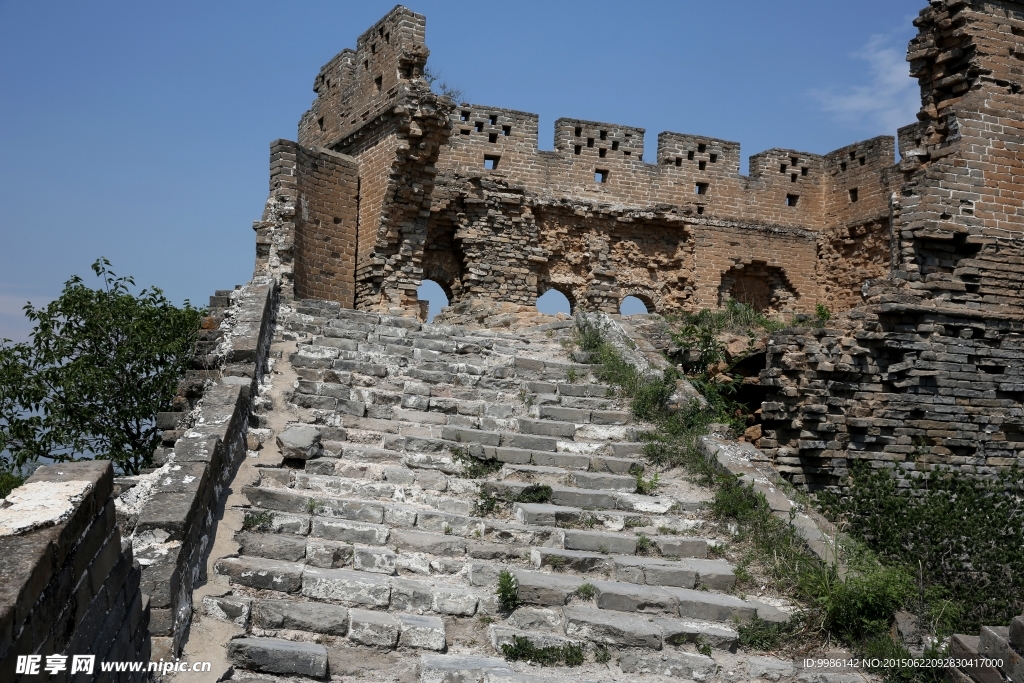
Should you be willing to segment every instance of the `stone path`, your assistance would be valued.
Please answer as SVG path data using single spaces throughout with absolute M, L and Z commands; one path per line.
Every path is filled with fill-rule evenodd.
M 643 467 L 638 431 L 624 403 L 591 376 L 589 366 L 571 362 L 562 343 L 572 335 L 571 320 L 510 331 L 475 331 L 341 309 L 332 304 L 305 301 L 281 310 L 273 364 L 258 401 L 260 427 L 250 432 L 250 456 L 236 477 L 210 561 L 209 583 L 196 593 L 197 614 L 185 658 L 220 660 L 233 680 L 512 681 L 757 680 L 862 681 L 861 674 L 804 671 L 791 662 L 737 651 L 737 624 L 755 617 L 784 621 L 787 606 L 736 593 L 735 567 L 713 555 L 722 538 L 701 512 L 710 494 L 678 476 L 663 476 L 655 495 L 638 495 L 636 475 Z M 585 652 L 583 665 L 542 667 L 504 660 L 501 647 L 519 637 L 538 647 L 573 645 Z M 503 611 L 495 591 L 503 570 L 515 576 L 520 607 Z

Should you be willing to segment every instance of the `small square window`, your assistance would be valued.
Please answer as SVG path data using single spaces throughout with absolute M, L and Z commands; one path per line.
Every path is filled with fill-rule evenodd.
M 801 175 L 803 176 L 807 176 L 809 171 L 808 167 L 801 167 Z
M 511 130 L 511 126 L 503 126 L 502 129 L 502 135 L 508 137 L 506 136 L 510 136 Z
M 690 150 L 692 151 L 688 151 L 687 155 L 687 159 L 689 160 L 693 160 L 694 158 L 694 151 Z
M 860 166 L 864 166 L 866 162 L 866 158 L 864 156 L 860 156 L 858 161 Z
M 704 153 L 706 150 L 706 144 L 702 143 L 698 145 L 698 147 L 697 151 L 700 153 Z
M 580 137 L 582 133 L 582 128 L 580 127 L 576 127 L 574 133 L 575 137 Z
M 707 162 L 703 160 L 700 160 L 698 164 L 699 170 L 705 170 Z
M 799 195 L 793 194 L 786 194 L 786 205 L 792 207 L 796 207 L 799 199 Z
M 852 188 L 848 190 L 850 202 L 858 202 L 858 188 Z
M 847 163 L 848 162 L 845 161 L 841 162 L 840 167 L 841 171 L 846 171 L 847 169 Z
M 606 157 L 607 149 L 605 148 L 600 148 L 599 151 L 599 156 L 600 158 L 604 158 Z
M 489 117 L 489 121 L 491 126 L 497 125 L 497 119 L 498 119 L 497 115 L 490 115 Z
M 795 157 L 790 157 L 791 165 L 795 167 L 798 165 L 799 159 Z
M 591 149 L 594 145 L 594 138 L 587 138 L 587 147 Z
M 599 132 L 599 136 L 601 140 L 607 140 L 607 132 L 606 130 L 602 130 Z
M 580 155 L 581 153 L 582 146 L 580 145 L 575 145 L 574 148 L 574 154 L 576 155 Z
M 856 157 L 856 152 L 855 150 L 851 150 L 849 153 L 849 156 L 850 160 L 854 160 Z
M 619 142 L 617 141 L 613 141 L 612 144 L 611 149 L 616 152 L 619 148 Z
M 609 175 L 609 170 L 595 169 L 595 182 L 600 183 L 607 183 Z
M 628 150 L 624 150 L 623 152 L 624 156 L 630 156 L 631 154 L 632 153 Z
M 479 121 L 475 123 L 475 130 L 478 132 L 483 132 L 484 127 L 484 123 Z
M 702 215 L 704 212 L 705 207 L 703 206 L 698 206 L 696 211 L 698 215 Z
M 463 128 L 460 130 L 460 134 L 464 135 L 468 135 L 471 133 L 471 129 L 467 128 Z
M 796 182 L 798 177 L 798 174 L 794 173 L 792 174 L 791 175 L 791 182 Z
M 487 170 L 496 170 L 501 156 L 491 155 L 485 155 L 484 160 L 484 168 Z
M 786 173 L 788 168 L 788 164 L 781 164 L 780 167 L 780 173 Z
M 462 111 L 461 113 L 460 120 L 463 121 L 468 121 L 471 115 L 471 111 Z
M 708 194 L 707 193 L 709 185 L 708 183 L 695 183 L 695 194 L 702 195 Z
M 716 163 L 717 162 L 717 158 L 718 154 L 712 153 L 709 158 L 711 164 L 712 163 Z
M 492 143 L 496 143 L 498 138 L 498 134 L 496 133 L 493 133 L 489 134 L 489 142 Z

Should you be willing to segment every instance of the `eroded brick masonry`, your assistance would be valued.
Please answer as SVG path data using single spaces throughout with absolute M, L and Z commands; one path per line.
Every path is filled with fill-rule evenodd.
M 911 470 L 943 463 L 982 473 L 1010 465 L 1024 448 L 1021 291 L 1022 237 L 1021 84 L 1024 80 L 1024 16 L 1019 1 L 933 0 L 919 15 L 907 58 L 923 92 L 918 120 L 897 133 L 852 144 L 824 155 L 775 148 L 750 157 L 748 176 L 740 173 L 740 144 L 704 136 L 660 132 L 653 164 L 644 161 L 645 131 L 637 127 L 564 118 L 554 124 L 554 151 L 540 151 L 538 116 L 500 107 L 459 103 L 433 93 L 423 75 L 428 56 L 424 17 L 399 5 L 323 67 L 313 83 L 317 97 L 300 121 L 297 142 L 277 141 L 272 145 L 271 196 L 257 230 L 257 270 L 282 279 L 284 296 L 336 300 L 345 307 L 419 317 L 426 312 L 415 291 L 427 278 L 441 284 L 453 304 L 482 300 L 529 306 L 550 288 L 564 292 L 575 310 L 617 312 L 623 297 L 633 295 L 658 314 L 720 306 L 730 296 L 767 312 L 811 313 L 819 302 L 839 314 L 826 329 L 782 332 L 772 339 L 762 380 L 773 392 L 764 405 L 761 446 L 794 481 L 814 488 L 838 484 L 854 457 Z

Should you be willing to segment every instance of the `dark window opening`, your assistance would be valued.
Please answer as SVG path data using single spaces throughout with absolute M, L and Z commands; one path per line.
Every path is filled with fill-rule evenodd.
M 697 151 L 700 153 L 704 153 L 706 150 L 706 144 L 702 143 L 698 145 L 698 147 Z
M 864 158 L 863 156 L 858 159 L 859 163 L 861 166 L 865 165 L 866 161 L 865 156 Z
M 478 132 L 483 132 L 484 127 L 484 123 L 479 121 L 475 122 L 475 130 Z
M 622 153 L 624 153 L 624 156 L 630 156 L 631 154 L 631 152 L 627 150 L 626 150 Z
M 464 121 L 468 121 L 471 115 L 471 111 L 462 111 L 461 113 L 460 120 Z
M 850 202 L 858 202 L 858 188 L 850 188 L 849 191 L 849 196 Z
M 841 171 L 846 171 L 847 169 L 847 162 L 843 161 L 840 165 Z
M 606 157 L 607 149 L 605 148 L 600 148 L 599 151 L 599 156 L 600 158 L 604 158 Z
M 600 183 L 606 183 L 608 179 L 609 175 L 609 170 L 595 169 L 595 182 Z
M 587 144 L 586 146 L 591 149 L 594 145 L 594 139 L 592 138 L 587 138 Z
M 581 154 L 582 145 L 575 145 L 574 148 L 574 154 L 578 155 Z
M 318 120 L 318 127 L 320 131 L 324 131 L 324 119 L 325 118 L 321 117 Z
M 632 137 L 632 133 L 627 132 L 626 134 L 625 132 L 625 138 L 627 138 L 627 139 Z
M 855 150 L 851 150 L 849 153 L 849 156 L 851 160 L 854 160 L 856 157 L 856 152 Z
M 675 160 L 675 166 L 677 167 L 681 167 L 681 163 L 682 159 L 680 157 L 676 157 Z
M 717 158 L 718 154 L 712 153 L 709 158 L 711 164 L 712 163 L 716 163 L 717 162 Z
M 701 170 L 705 170 L 707 162 L 703 160 L 700 160 L 698 166 L 700 171 Z
M 498 119 L 497 115 L 490 115 L 489 119 L 490 123 L 490 125 L 497 125 L 497 119 Z
M 383 28 L 379 28 L 378 30 L 378 34 L 379 36 L 383 36 L 384 31 Z
M 580 137 L 582 133 L 582 128 L 580 127 L 576 127 L 574 133 L 575 137 Z
M 793 194 L 786 194 L 786 205 L 792 207 L 796 207 L 799 199 L 799 195 Z
M 798 174 L 794 173 L 792 174 L 791 175 L 791 182 L 796 182 L 798 177 Z
M 922 142 L 922 139 L 920 138 L 916 138 L 915 141 L 915 147 L 920 147 Z
M 801 167 L 801 175 L 803 176 L 807 176 L 809 171 L 808 167 Z
M 374 44 L 371 44 L 371 54 L 375 54 L 376 52 L 376 43 L 372 43 Z
M 619 148 L 619 143 L 618 141 L 614 141 L 613 140 L 611 149 L 616 152 Z
M 485 155 L 484 160 L 484 168 L 487 170 L 496 170 L 501 156 L 491 155 Z
M 695 193 L 699 195 L 703 195 L 707 194 L 707 192 L 709 185 L 708 183 L 695 183 Z
M 780 167 L 780 173 L 786 173 L 788 168 L 788 164 L 781 164 Z
M 601 140 L 607 140 L 607 131 L 602 129 L 599 133 L 599 135 Z
M 688 151 L 687 155 L 687 159 L 689 160 L 693 160 L 694 158 L 694 151 L 690 150 L 692 151 Z
M 502 132 L 503 136 L 510 136 L 511 130 L 511 126 L 503 126 L 502 128 Z
M 374 83 L 377 91 L 380 92 L 382 88 L 382 76 L 379 76 L 374 79 Z
M 390 33 L 388 32 L 389 33 L 385 33 L 384 36 L 385 43 L 389 43 L 390 41 Z
M 467 128 L 464 128 L 459 131 L 463 135 L 468 135 L 471 133 L 471 129 Z
M 489 134 L 489 142 L 492 143 L 496 143 L 498 138 L 498 134 L 494 133 L 490 133 L 492 134 Z
M 795 157 L 790 157 L 791 165 L 795 167 L 796 166 L 798 165 L 799 159 Z
M 705 207 L 701 206 L 698 206 L 697 209 L 697 213 L 698 215 L 702 215 L 704 212 Z
M 364 60 L 364 70 L 368 70 L 368 60 Z

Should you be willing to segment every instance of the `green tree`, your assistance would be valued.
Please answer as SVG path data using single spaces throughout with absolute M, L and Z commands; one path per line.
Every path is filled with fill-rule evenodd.
M 0 437 L 1 469 L 18 468 L 43 456 L 62 461 L 93 457 L 112 460 L 120 471 L 134 474 L 150 463 L 160 437 L 155 421 L 156 413 L 168 408 L 176 392 L 177 383 L 190 364 L 203 313 L 186 302 L 180 309 L 167 300 L 159 288 L 144 289 L 132 295 L 133 278 L 115 276 L 105 258 L 91 265 L 103 286 L 92 290 L 77 275 L 66 282 L 60 297 L 40 309 L 26 304 L 25 315 L 36 324 L 28 342 L 15 344 L 8 340 L 0 340 Z

